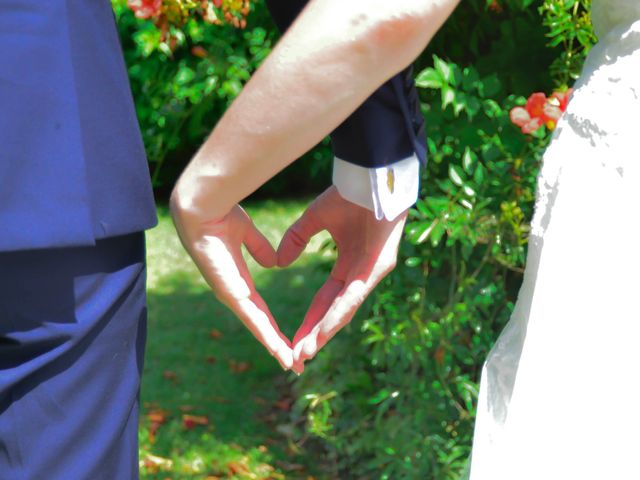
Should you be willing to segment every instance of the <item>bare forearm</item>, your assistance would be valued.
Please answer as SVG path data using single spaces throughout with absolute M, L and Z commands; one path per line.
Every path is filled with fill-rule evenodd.
M 207 204 L 209 212 L 213 201 L 220 215 L 224 215 L 230 208 L 318 142 L 352 112 L 380 85 L 411 62 L 421 51 L 456 5 L 459 0 L 396 0 L 392 2 L 375 0 L 312 0 L 218 124 L 183 175 L 176 189 L 181 206 L 189 210 L 194 209 L 201 203 Z

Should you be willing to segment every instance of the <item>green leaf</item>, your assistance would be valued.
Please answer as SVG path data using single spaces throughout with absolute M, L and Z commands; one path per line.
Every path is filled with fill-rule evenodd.
M 496 74 L 492 74 L 481 81 L 479 85 L 479 93 L 481 97 L 486 98 L 494 97 L 500 92 L 501 88 L 501 83 Z
M 463 187 L 463 192 L 464 190 L 465 194 L 471 197 L 475 197 L 476 193 L 475 191 L 470 185 L 466 184 Z
M 479 100 L 474 96 L 468 96 L 467 105 L 466 111 L 470 118 L 473 118 L 479 112 L 481 108 L 481 104 Z
M 386 389 L 382 389 L 373 396 L 368 401 L 369 404 L 378 404 L 386 399 L 391 395 L 390 391 Z
M 485 168 L 482 164 L 478 164 L 478 165 L 474 173 L 473 178 L 476 185 L 481 185 L 484 183 L 485 177 Z
M 465 91 L 471 91 L 477 88 L 479 79 L 479 75 L 475 69 L 471 67 L 467 67 L 463 69 L 462 80 L 462 86 Z
M 485 113 L 489 118 L 495 118 L 505 114 L 505 112 L 499 104 L 493 100 L 489 99 L 483 101 L 483 105 Z
M 431 155 L 435 155 L 437 153 L 438 149 L 436 144 L 434 140 L 430 137 L 428 137 L 427 140 L 427 144 L 429 152 Z
M 414 268 L 422 264 L 422 259 L 419 257 L 410 257 L 405 260 L 405 265 L 410 268 Z
M 461 168 L 456 165 L 450 163 L 449 168 L 449 176 L 453 183 L 458 186 L 462 186 L 464 182 L 464 174 Z
M 438 89 L 442 87 L 443 83 L 443 79 L 439 72 L 432 68 L 428 68 L 419 73 L 415 80 L 416 86 L 421 88 L 425 88 Z
M 466 94 L 462 93 L 458 93 L 455 98 L 455 100 L 453 104 L 454 110 L 454 115 L 457 117 L 461 111 L 465 110 L 467 105 L 467 101 Z
M 445 110 L 448 105 L 452 104 L 455 100 L 455 91 L 450 86 L 446 85 L 445 84 L 442 88 L 441 92 L 442 102 L 442 109 Z
M 463 168 L 468 174 L 472 174 L 477 164 L 478 156 L 467 146 L 463 155 Z
M 440 73 L 442 79 L 446 82 L 452 85 L 456 85 L 456 80 L 454 75 L 453 68 L 443 60 L 435 55 L 433 57 L 435 69 Z

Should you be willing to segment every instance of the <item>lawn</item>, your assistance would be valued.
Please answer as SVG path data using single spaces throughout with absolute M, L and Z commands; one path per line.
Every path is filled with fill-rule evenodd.
M 300 426 L 292 424 L 290 386 L 296 375 L 282 371 L 278 364 L 233 316 L 217 302 L 181 247 L 166 210 L 161 208 L 159 226 L 147 234 L 148 261 L 149 329 L 142 392 L 142 408 L 139 437 L 140 443 L 141 475 L 143 479 L 325 479 L 313 465 L 321 460 L 305 449 L 296 434 Z M 321 284 L 331 266 L 332 252 L 319 248 L 327 236 L 318 236 L 308 249 L 309 253 L 287 270 L 263 270 L 254 261 L 248 261 L 256 283 L 285 334 L 292 337 L 315 291 Z M 302 212 L 307 202 L 295 201 L 261 201 L 244 206 L 256 223 L 275 246 L 286 229 Z

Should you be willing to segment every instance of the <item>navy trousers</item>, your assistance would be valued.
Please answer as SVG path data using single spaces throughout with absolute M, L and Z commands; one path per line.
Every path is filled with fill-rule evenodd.
M 126 480 L 138 478 L 137 438 L 139 390 L 146 331 L 146 277 L 144 233 L 137 233 L 97 241 L 95 246 L 0 253 L 0 480 Z

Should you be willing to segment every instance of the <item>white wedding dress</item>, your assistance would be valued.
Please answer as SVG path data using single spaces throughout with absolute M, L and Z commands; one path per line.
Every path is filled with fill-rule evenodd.
M 600 41 L 591 51 L 566 112 L 545 155 L 538 183 L 538 194 L 529 245 L 528 260 L 523 283 L 513 316 L 492 350 L 483 369 L 469 480 L 640 480 L 640 0 L 593 0 L 592 20 Z

